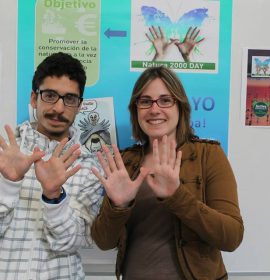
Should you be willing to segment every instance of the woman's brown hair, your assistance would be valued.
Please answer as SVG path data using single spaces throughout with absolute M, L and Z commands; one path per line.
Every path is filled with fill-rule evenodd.
M 177 105 L 179 109 L 179 121 L 177 125 L 176 132 L 176 139 L 178 147 L 182 145 L 183 143 L 188 142 L 191 138 L 195 137 L 194 132 L 190 124 L 191 108 L 183 86 L 181 82 L 174 72 L 167 68 L 163 66 L 147 68 L 140 76 L 136 82 L 133 89 L 129 105 L 130 116 L 132 127 L 133 136 L 135 140 L 144 143 L 148 143 L 148 137 L 142 130 L 139 124 L 138 120 L 138 116 L 136 104 L 136 101 L 140 96 L 143 90 L 154 80 L 158 78 L 162 80 L 169 91 L 177 100 Z

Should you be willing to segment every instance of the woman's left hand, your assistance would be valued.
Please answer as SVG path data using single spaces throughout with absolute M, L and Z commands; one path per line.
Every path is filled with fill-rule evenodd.
M 154 163 L 152 171 L 147 177 L 147 181 L 149 185 L 158 198 L 167 198 L 173 195 L 180 185 L 180 181 L 179 177 L 181 161 L 182 153 L 181 151 L 176 152 L 176 141 L 169 141 L 167 136 L 164 135 L 159 149 L 159 144 L 157 138 L 153 142 L 153 159 Z

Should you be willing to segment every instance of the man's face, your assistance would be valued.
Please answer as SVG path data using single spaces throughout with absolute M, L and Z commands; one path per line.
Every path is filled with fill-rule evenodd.
M 64 138 L 69 136 L 69 128 L 72 124 L 80 108 L 81 107 L 70 107 L 65 105 L 63 99 L 59 98 L 59 100 L 54 104 L 43 101 L 40 94 L 32 92 L 31 97 L 31 106 L 36 109 L 37 123 L 37 131 L 48 137 L 48 138 L 60 141 Z M 45 90 L 49 89 L 54 91 L 58 93 L 59 95 L 64 96 L 67 94 L 72 94 L 76 95 L 80 98 L 79 84 L 75 81 L 70 79 L 66 76 L 57 77 L 53 76 L 51 77 L 46 77 L 43 82 L 40 86 L 39 90 Z

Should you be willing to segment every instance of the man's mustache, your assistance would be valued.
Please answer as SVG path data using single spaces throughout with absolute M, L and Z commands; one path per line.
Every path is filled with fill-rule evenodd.
M 59 121 L 68 123 L 70 121 L 63 116 L 58 114 L 53 114 L 47 113 L 46 115 L 45 113 L 45 118 L 53 119 L 57 119 Z

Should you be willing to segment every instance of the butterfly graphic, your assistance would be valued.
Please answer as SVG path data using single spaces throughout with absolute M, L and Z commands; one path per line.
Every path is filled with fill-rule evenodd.
M 261 60 L 258 58 L 253 59 L 255 60 L 255 64 L 256 74 L 259 74 L 262 70 L 264 74 L 265 76 L 266 74 L 266 73 L 269 69 L 270 58 L 263 60 Z
M 172 22 L 169 16 L 163 12 L 156 8 L 151 6 L 141 6 L 141 13 L 145 21 L 145 25 L 149 27 L 154 26 L 161 26 L 165 33 L 167 38 L 173 38 L 181 40 L 184 38 L 189 28 L 191 27 L 195 28 L 195 27 L 199 28 L 203 23 L 205 19 L 209 17 L 207 8 L 201 8 L 193 9 L 183 14 L 176 22 Z

